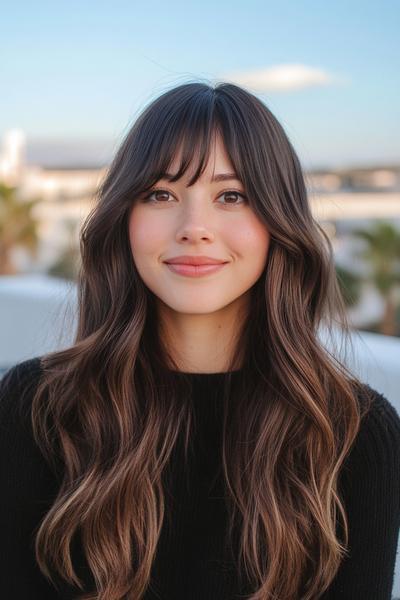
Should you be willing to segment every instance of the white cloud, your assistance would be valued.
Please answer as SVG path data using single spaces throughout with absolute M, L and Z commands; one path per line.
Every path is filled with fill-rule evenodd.
M 285 64 L 268 68 L 231 72 L 223 74 L 220 79 L 226 81 L 250 88 L 256 92 L 283 91 L 290 91 L 310 87 L 331 85 L 343 81 L 322 69 L 315 68 L 301 64 Z

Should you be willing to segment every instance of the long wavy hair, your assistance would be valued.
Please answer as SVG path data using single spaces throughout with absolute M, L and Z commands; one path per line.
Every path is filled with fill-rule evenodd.
M 298 158 L 282 126 L 262 101 L 247 90 L 226 81 L 215 85 L 194 81 L 167 90 L 145 107 L 123 140 L 97 192 L 95 204 L 82 226 L 80 237 L 81 262 L 78 280 L 78 318 L 73 343 L 64 349 L 41 356 L 42 375 L 32 405 L 32 423 L 37 444 L 60 479 L 57 497 L 39 525 L 35 540 L 36 559 L 43 574 L 57 586 L 57 576 L 83 590 L 80 599 L 137 600 L 146 592 L 167 506 L 164 497 L 164 473 L 179 436 L 183 436 L 186 457 L 193 425 L 191 404 L 178 400 L 191 392 L 191 380 L 179 370 L 163 340 L 157 320 L 156 299 L 140 277 L 134 263 L 128 235 L 128 220 L 133 204 L 167 171 L 177 149 L 182 147 L 181 162 L 175 181 L 196 161 L 191 186 L 204 170 L 215 131 L 220 132 L 231 163 L 243 184 L 250 205 L 271 235 L 265 270 L 251 290 L 251 308 L 238 329 L 236 349 L 225 377 L 221 460 L 229 520 L 228 534 L 235 552 L 237 570 L 250 584 L 250 600 L 315 599 L 327 589 L 348 549 L 348 523 L 339 484 L 341 469 L 359 429 L 364 405 L 359 402 L 363 384 L 319 337 L 321 327 L 335 339 L 334 329 L 351 345 L 349 325 L 335 270 L 330 239 L 311 214 L 303 172 Z M 70 557 L 78 535 L 95 589 L 85 590 Z M 240 385 L 231 386 L 231 375 L 242 355 Z

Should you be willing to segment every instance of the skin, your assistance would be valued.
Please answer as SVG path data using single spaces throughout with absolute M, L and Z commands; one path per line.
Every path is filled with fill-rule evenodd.
M 173 182 L 161 179 L 152 188 L 163 189 L 146 201 L 141 197 L 134 203 L 129 218 L 129 236 L 133 259 L 140 275 L 146 286 L 156 295 L 160 331 L 181 371 L 203 373 L 225 372 L 234 347 L 239 324 L 249 308 L 250 290 L 262 273 L 267 259 L 270 237 L 266 228 L 239 193 L 246 195 L 243 184 L 237 180 L 211 182 L 214 174 L 233 173 L 234 169 L 227 155 L 219 134 L 216 134 L 205 171 L 191 188 L 186 186 L 192 174 L 190 167 L 181 180 Z M 219 271 L 202 277 L 190 278 L 174 273 L 162 262 L 166 259 L 184 254 L 208 256 L 230 262 Z M 177 172 L 179 163 L 176 156 L 169 169 L 171 173 Z

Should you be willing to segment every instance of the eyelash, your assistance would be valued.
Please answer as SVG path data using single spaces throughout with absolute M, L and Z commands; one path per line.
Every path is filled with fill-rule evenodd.
M 153 188 L 148 194 L 143 197 L 144 201 L 157 203 L 156 202 L 158 201 L 154 200 L 150 200 L 150 196 L 151 196 L 156 192 L 164 192 L 173 196 L 172 192 L 166 189 L 160 188 Z M 247 197 L 243 194 L 242 193 L 235 190 L 227 190 L 223 192 L 222 192 L 219 197 L 224 195 L 225 194 L 236 194 L 242 198 L 245 204 L 247 201 Z M 226 204 L 229 206 L 238 206 L 242 204 L 243 203 L 236 203 L 232 204 Z M 163 202 L 168 204 L 168 201 Z

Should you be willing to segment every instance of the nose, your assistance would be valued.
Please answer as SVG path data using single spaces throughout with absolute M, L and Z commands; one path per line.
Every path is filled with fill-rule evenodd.
M 194 243 L 198 241 L 205 240 L 213 241 L 214 237 L 214 234 L 212 230 L 211 215 L 207 210 L 202 210 L 201 204 L 201 200 L 197 198 L 197 202 L 192 204 L 190 207 L 187 206 L 185 211 L 183 211 L 181 220 L 177 230 L 177 241 L 185 240 Z

